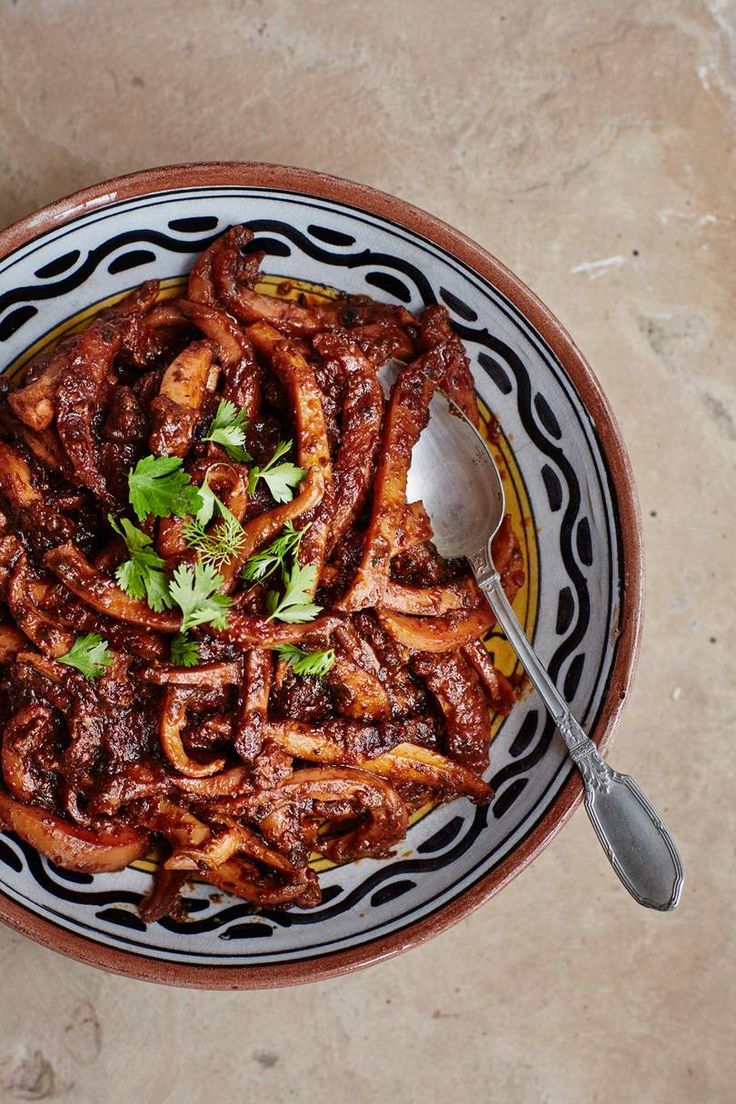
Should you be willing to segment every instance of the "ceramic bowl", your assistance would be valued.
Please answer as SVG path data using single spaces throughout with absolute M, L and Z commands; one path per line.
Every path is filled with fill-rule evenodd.
M 312 172 L 272 165 L 217 163 L 155 169 L 108 181 L 46 207 L 0 234 L 0 370 L 18 376 L 29 356 L 113 298 L 151 277 L 161 278 L 166 293 L 174 295 L 197 255 L 229 225 L 246 221 L 267 248 L 265 287 L 285 279 L 406 304 L 412 311 L 434 302 L 445 303 L 472 359 L 480 408 L 487 428 L 497 419 L 503 431 L 494 444 L 522 545 L 528 582 L 514 603 L 519 616 L 576 715 L 601 748 L 606 748 L 629 687 L 638 644 L 642 589 L 640 524 L 628 459 L 610 408 L 591 370 L 561 325 L 523 283 L 483 249 L 433 216 L 367 187 Z M 245 903 L 196 884 L 188 893 L 189 920 L 142 924 L 135 906 L 150 885 L 150 863 L 145 861 L 118 873 L 94 876 L 63 871 L 9 833 L 0 834 L 0 918 L 40 942 L 83 961 L 138 978 L 202 987 L 247 988 L 297 983 L 334 975 L 386 958 L 446 928 L 503 887 L 537 855 L 566 820 L 581 798 L 581 783 L 537 697 L 531 693 L 494 729 L 489 774 L 497 794 L 488 808 L 462 800 L 423 813 L 394 857 L 322 870 L 323 903 L 314 910 L 258 914 Z M 500 665 L 510 672 L 516 662 L 501 637 L 490 642 Z

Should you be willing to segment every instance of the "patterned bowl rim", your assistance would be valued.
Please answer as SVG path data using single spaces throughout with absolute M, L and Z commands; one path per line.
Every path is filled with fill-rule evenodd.
M 489 252 L 435 216 L 389 194 L 346 179 L 301 168 L 256 162 L 194 162 L 143 170 L 101 182 L 37 210 L 0 233 L 0 259 L 34 239 L 89 212 L 146 195 L 202 187 L 231 186 L 264 187 L 338 202 L 381 217 L 435 243 L 468 265 L 510 299 L 548 344 L 573 384 L 594 425 L 606 459 L 615 496 L 622 546 L 623 569 L 619 635 L 610 682 L 592 737 L 602 751 L 608 747 L 634 676 L 641 635 L 644 574 L 641 516 L 630 462 L 615 416 L 594 373 L 566 330 L 530 289 Z M 130 954 L 89 940 L 55 925 L 0 893 L 0 920 L 39 943 L 88 964 L 137 979 L 207 989 L 257 989 L 298 984 L 337 976 L 384 960 L 417 945 L 450 927 L 498 892 L 533 861 L 567 821 L 583 797 L 582 781 L 574 772 L 540 822 L 495 869 L 431 915 L 415 922 L 408 929 L 381 937 L 356 948 L 334 952 L 323 957 L 267 966 L 221 967 L 193 966 Z

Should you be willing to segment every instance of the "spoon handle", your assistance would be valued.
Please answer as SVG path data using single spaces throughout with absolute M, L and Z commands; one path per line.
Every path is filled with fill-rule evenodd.
M 471 558 L 471 566 L 501 626 L 560 732 L 572 759 L 581 773 L 585 788 L 585 806 L 593 826 L 614 870 L 633 897 L 644 906 L 664 911 L 674 909 L 679 901 L 684 875 L 680 856 L 669 832 L 653 807 L 633 779 L 610 768 L 573 716 L 524 633 L 502 588 L 499 574 L 485 556 Z

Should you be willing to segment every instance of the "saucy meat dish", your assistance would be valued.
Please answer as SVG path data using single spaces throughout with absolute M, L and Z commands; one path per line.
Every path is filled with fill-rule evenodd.
M 405 494 L 412 450 L 425 424 L 434 387 L 444 391 L 479 424 L 468 360 L 443 306 L 430 305 L 420 315 L 364 297 L 294 297 L 287 283 L 273 297 L 257 290 L 263 254 L 244 224 L 221 235 L 193 266 L 184 299 L 161 298 L 158 281 L 149 281 L 31 362 L 22 387 L 0 383 L 0 823 L 64 868 L 92 872 L 117 871 L 155 848 L 160 866 L 140 914 L 149 922 L 171 913 L 186 879 L 196 877 L 265 909 L 318 904 L 319 881 L 308 861 L 315 852 L 335 862 L 387 855 L 403 839 L 413 809 L 463 796 L 482 804 L 493 796 L 486 781 L 491 713 L 509 711 L 518 693 L 481 642 L 495 620 L 465 563 L 437 555 L 428 514 Z M 493 555 L 510 599 L 525 580 L 519 544 L 507 517 L 495 539 Z M 403 363 L 388 399 L 376 373 L 389 358 Z

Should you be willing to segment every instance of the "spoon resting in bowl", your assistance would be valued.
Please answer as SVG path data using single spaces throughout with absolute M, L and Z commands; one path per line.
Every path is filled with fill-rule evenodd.
M 583 777 L 586 810 L 611 865 L 632 896 L 643 906 L 663 911 L 673 910 L 679 901 L 684 875 L 680 855 L 666 827 L 633 778 L 611 769 L 582 729 L 530 644 L 505 594 L 491 556 L 491 542 L 505 515 L 505 496 L 501 478 L 493 458 L 479 433 L 455 403 L 436 390 L 429 407 L 430 418 L 413 451 L 409 477 L 410 495 L 422 500 L 432 523 L 436 548 L 444 558 L 466 558 L 498 621 L 560 733 L 570 756 Z M 397 364 L 390 362 L 382 372 L 384 385 L 396 376 Z

